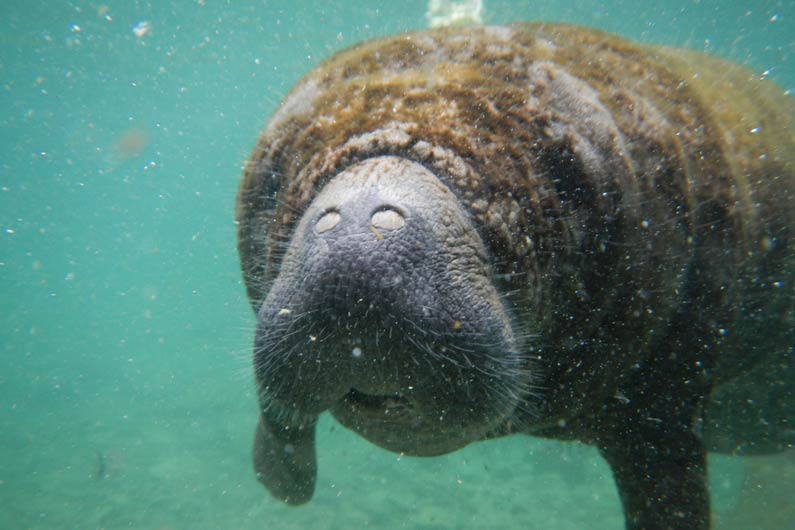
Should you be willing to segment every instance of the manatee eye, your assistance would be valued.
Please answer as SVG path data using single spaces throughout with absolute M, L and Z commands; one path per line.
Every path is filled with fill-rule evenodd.
M 382 207 L 373 214 L 371 218 L 371 223 L 374 228 L 385 230 L 399 230 L 405 226 L 405 218 L 402 213 L 388 206 Z
M 315 225 L 315 229 L 317 233 L 321 234 L 326 232 L 332 229 L 337 226 L 341 219 L 339 212 L 335 210 L 328 210 L 322 215 Z

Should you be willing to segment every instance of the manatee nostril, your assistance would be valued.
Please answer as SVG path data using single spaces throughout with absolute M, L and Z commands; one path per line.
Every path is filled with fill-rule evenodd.
M 341 219 L 340 213 L 335 210 L 329 210 L 322 215 L 320 219 L 316 222 L 315 227 L 316 232 L 320 234 L 324 233 L 332 229 L 337 226 Z
M 374 213 L 371 218 L 371 223 L 374 228 L 385 230 L 397 230 L 403 228 L 405 225 L 405 218 L 401 213 L 393 209 L 387 207 L 379 210 Z

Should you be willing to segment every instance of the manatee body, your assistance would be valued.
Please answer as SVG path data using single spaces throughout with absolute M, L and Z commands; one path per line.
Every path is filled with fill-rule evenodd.
M 515 433 L 579 440 L 596 445 L 612 467 L 630 529 L 709 528 L 705 456 L 707 450 L 752 454 L 791 449 L 795 441 L 795 107 L 780 89 L 737 65 L 690 51 L 636 45 L 600 32 L 563 25 L 529 25 L 440 29 L 364 43 L 328 59 L 295 87 L 268 124 L 247 164 L 238 198 L 239 248 L 247 290 L 258 320 L 253 357 L 261 410 L 254 446 L 254 467 L 261 482 L 279 499 L 297 505 L 312 497 L 316 472 L 314 429 L 318 415 L 328 410 L 345 426 L 384 448 L 413 455 L 440 455 L 479 440 Z

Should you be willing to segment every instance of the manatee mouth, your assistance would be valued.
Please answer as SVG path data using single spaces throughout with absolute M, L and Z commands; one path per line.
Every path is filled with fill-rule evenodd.
M 344 396 L 342 401 L 357 412 L 371 415 L 376 414 L 392 414 L 409 413 L 414 407 L 410 400 L 409 400 L 399 393 L 395 393 L 380 395 L 367 394 L 352 387 L 349 392 Z

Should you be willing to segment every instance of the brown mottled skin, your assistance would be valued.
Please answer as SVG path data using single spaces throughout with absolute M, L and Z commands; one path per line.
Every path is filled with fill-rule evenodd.
M 630 529 L 709 528 L 709 501 L 705 478 L 705 450 L 758 454 L 792 448 L 795 443 L 795 239 L 795 106 L 780 88 L 725 60 L 684 50 L 637 45 L 598 31 L 562 25 L 523 24 L 514 26 L 441 29 L 367 42 L 331 57 L 301 81 L 272 118 L 247 164 L 238 200 L 239 248 L 248 294 L 258 312 L 282 270 L 298 221 L 327 182 L 357 163 L 387 155 L 419 163 L 452 191 L 485 247 L 492 282 L 514 326 L 512 331 L 532 379 L 514 412 L 497 420 L 480 439 L 520 432 L 594 443 L 612 466 Z M 302 467 L 302 455 L 287 463 L 270 448 L 284 432 L 295 438 L 314 427 L 311 421 L 285 425 L 267 416 L 268 398 L 262 398 L 263 414 L 255 443 L 255 465 L 262 481 L 283 501 L 301 503 L 310 497 L 312 484 L 295 490 L 279 475 Z M 291 455 L 310 448 L 299 441 L 285 445 Z M 257 375 L 262 395 L 272 391 Z

